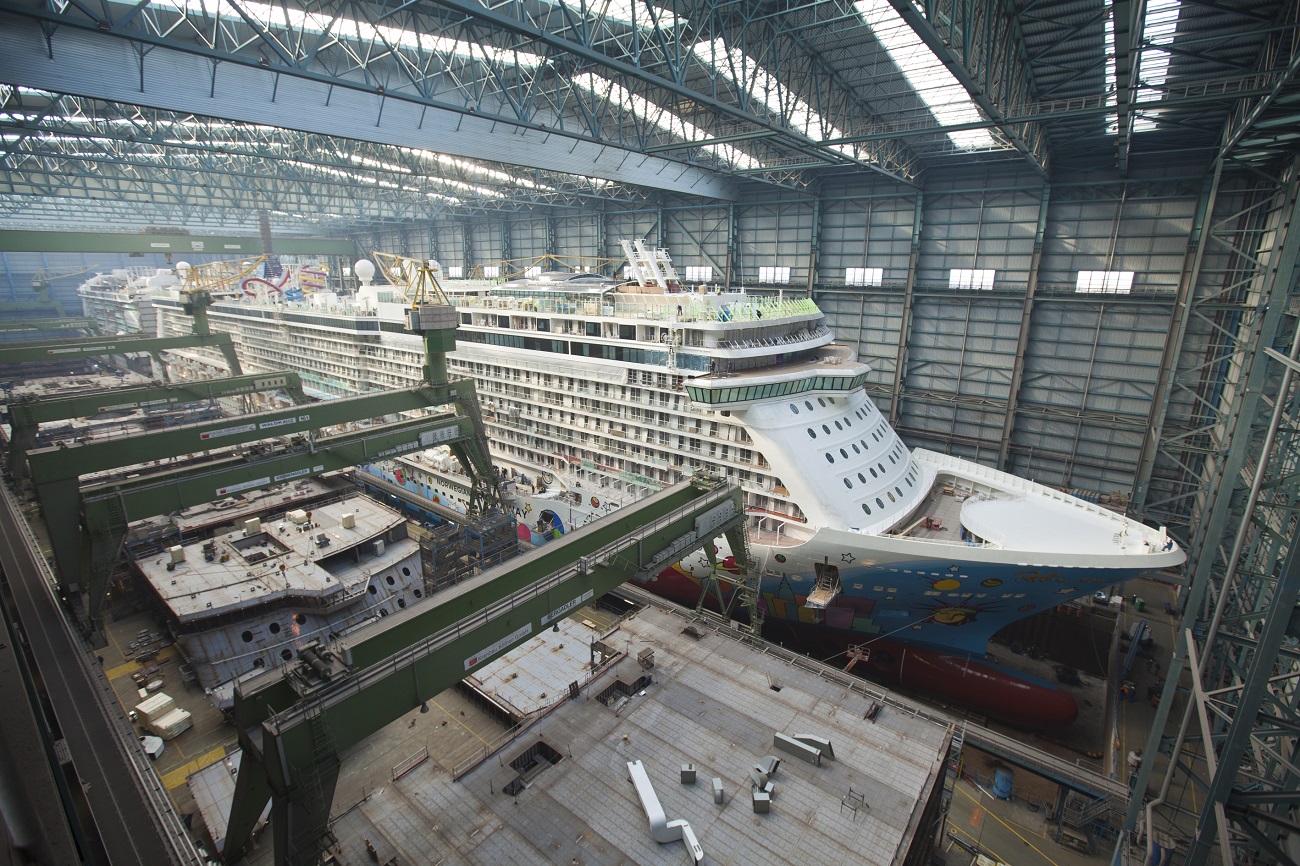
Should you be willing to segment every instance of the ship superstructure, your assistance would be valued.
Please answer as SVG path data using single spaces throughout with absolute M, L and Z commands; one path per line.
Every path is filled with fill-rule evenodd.
M 418 543 L 407 535 L 407 523 L 398 512 L 366 497 L 352 496 L 332 503 L 291 510 L 270 518 L 248 518 L 237 528 L 194 543 L 175 546 L 133 562 L 167 610 L 168 627 L 204 688 L 212 688 L 249 672 L 282 664 L 306 641 L 344 632 L 355 625 L 394 613 L 426 596 Z
M 1166 534 L 1064 493 L 965 460 L 907 448 L 864 391 L 870 368 L 836 340 L 812 299 L 683 286 L 665 251 L 627 243 L 633 284 L 587 275 L 527 279 L 492 287 L 445 286 L 459 316 L 458 347 L 449 358 L 451 373 L 475 379 L 494 456 L 537 476 L 567 477 L 568 529 L 599 516 L 606 495 L 635 496 L 704 469 L 722 474 L 746 490 L 754 563 L 762 570 L 761 598 L 766 620 L 877 647 L 876 667 L 901 670 L 903 650 L 952 656 L 966 672 L 981 663 L 989 636 L 1006 624 L 1147 572 L 1176 567 L 1185 557 Z M 338 394 L 409 385 L 420 377 L 420 339 L 404 330 L 402 305 L 380 287 L 360 308 L 337 296 L 294 303 L 214 302 L 208 313 L 212 328 L 231 332 L 248 370 L 296 369 L 322 393 Z M 676 564 L 649 582 L 655 591 L 693 604 L 712 566 L 701 556 Z M 158 299 L 160 333 L 181 333 L 190 327 L 178 300 Z

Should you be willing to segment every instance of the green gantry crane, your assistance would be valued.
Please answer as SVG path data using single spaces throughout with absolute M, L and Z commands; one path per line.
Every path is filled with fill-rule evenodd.
M 227 363 L 231 376 L 243 375 L 230 334 L 211 332 L 207 317 L 207 308 L 212 302 L 210 293 L 200 291 L 190 293 L 185 305 L 185 312 L 193 316 L 193 334 L 171 337 L 136 335 L 108 337 L 87 337 L 6 343 L 0 344 L 0 364 L 85 358 L 134 352 L 148 352 L 163 367 L 159 353 L 171 349 L 210 347 L 218 349 Z
M 132 437 L 60 445 L 27 451 L 27 461 L 50 534 L 59 574 L 60 590 L 91 633 L 97 631 L 109 578 L 120 560 L 121 545 L 129 522 L 222 498 L 235 492 L 257 489 L 443 443 L 448 444 L 473 480 L 469 510 L 475 514 L 500 504 L 472 379 L 448 383 L 445 353 L 455 348 L 456 315 L 445 300 L 412 308 L 409 327 L 422 335 L 426 346 L 425 385 L 409 390 L 381 393 L 183 426 Z M 208 331 L 205 310 L 210 293 L 195 290 L 195 331 Z M 447 414 L 383 423 L 386 417 L 426 412 L 453 404 L 459 415 Z M 323 429 L 362 421 L 372 424 L 357 432 L 323 436 Z M 132 467 L 130 478 L 88 479 L 84 488 L 81 477 Z M 100 352 L 112 341 L 99 341 Z M 247 445 L 236 454 L 229 449 Z
M 422 604 L 387 617 L 328 644 L 305 646 L 293 663 L 236 686 L 234 714 L 243 752 L 222 856 L 229 862 L 243 851 L 268 798 L 271 802 L 276 866 L 318 864 L 340 767 L 339 754 L 580 607 L 634 577 L 649 576 L 724 533 L 735 552 L 748 562 L 741 489 L 701 477 L 663 491 L 441 593 Z
M 26 477 L 26 454 L 35 443 L 40 424 L 69 419 L 98 417 L 108 413 L 164 408 L 187 403 L 275 390 L 285 390 L 296 404 L 307 403 L 299 375 L 293 371 L 190 382 L 143 386 L 62 397 L 17 399 L 9 407 L 11 429 L 8 468 L 15 477 Z

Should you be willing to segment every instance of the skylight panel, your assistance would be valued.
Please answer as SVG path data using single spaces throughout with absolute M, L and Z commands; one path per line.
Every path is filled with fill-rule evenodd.
M 845 269 L 845 282 L 846 286 L 878 287 L 882 285 L 883 279 L 883 268 L 849 267 Z
M 1130 294 L 1135 274 L 1133 271 L 1080 271 L 1077 276 L 1076 293 L 1083 293 Z
M 464 57 L 468 59 L 511 63 L 536 69 L 547 61 L 537 54 L 448 38 L 427 33 L 419 33 L 392 26 L 380 25 L 342 16 L 336 18 L 330 15 L 256 2 L 242 2 L 241 7 L 255 20 L 274 27 L 315 34 L 328 34 L 342 40 L 367 42 L 381 40 L 395 46 Z M 227 0 L 152 0 L 152 8 L 171 8 L 188 15 L 223 18 L 233 21 L 243 21 L 243 17 Z
M 1164 97 L 1163 87 L 1168 75 L 1169 52 L 1158 46 L 1169 46 L 1174 40 L 1181 9 L 1181 0 L 1148 0 L 1141 38 L 1142 45 L 1135 77 L 1140 84 L 1134 96 L 1134 102 L 1158 101 Z M 1109 7 L 1105 22 L 1105 41 L 1106 59 L 1105 82 L 1107 95 L 1106 104 L 1112 107 L 1117 105 L 1116 50 L 1114 36 L 1113 11 Z M 1149 117 L 1133 117 L 1132 132 L 1155 130 L 1157 124 Z M 1107 132 L 1114 135 L 1117 131 L 1117 118 L 1113 117 L 1107 125 Z M 1147 110 L 1147 115 L 1156 115 L 1159 111 Z
M 996 271 L 992 269 L 950 269 L 949 289 L 978 290 L 992 290 Z
M 659 27 L 666 29 L 686 24 L 686 20 L 660 7 L 649 8 L 642 0 L 592 0 L 587 6 L 590 19 L 603 18 L 643 29 L 651 29 L 657 20 Z M 547 0 L 550 6 L 560 6 L 560 0 Z M 573 0 L 568 0 L 568 5 L 572 10 Z
M 898 14 L 887 0 L 856 0 L 855 8 L 920 98 L 941 125 L 979 122 L 984 120 L 966 90 Z M 985 129 L 948 132 L 948 138 L 958 147 L 968 150 L 1004 147 Z
M 1135 101 L 1158 101 L 1164 97 L 1163 86 L 1167 78 L 1170 55 L 1162 46 L 1168 46 L 1174 41 L 1181 9 L 1181 0 L 1148 0 L 1142 35 L 1143 49 L 1140 56 L 1138 80 L 1143 86 L 1138 89 Z M 1137 116 L 1134 120 L 1133 131 L 1144 131 L 1156 128 L 1156 123 L 1149 117 Z M 1158 110 L 1148 113 L 1159 114 Z
M 739 49 L 728 48 L 722 39 L 716 39 L 711 42 L 698 43 L 692 47 L 692 51 L 704 66 L 711 66 L 738 86 L 746 86 L 749 96 L 759 101 L 772 113 L 783 118 L 787 127 L 816 141 L 846 137 L 845 133 L 828 122 L 805 101 L 796 95 Z M 856 148 L 850 145 L 841 144 L 830 146 L 835 150 L 853 159 L 859 159 Z
M 573 77 L 572 81 L 577 86 L 592 93 L 611 104 L 624 107 L 637 117 L 651 123 L 675 137 L 691 142 L 710 138 L 710 134 L 670 111 L 654 104 L 610 80 L 591 73 L 583 73 Z M 713 152 L 722 160 L 737 168 L 746 169 L 761 167 L 760 162 L 745 152 L 728 144 L 705 145 L 701 149 Z

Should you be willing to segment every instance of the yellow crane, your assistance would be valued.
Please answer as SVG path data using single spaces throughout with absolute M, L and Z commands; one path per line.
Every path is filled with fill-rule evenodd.
M 435 305 L 452 306 L 439 282 L 440 268 L 434 263 L 377 251 L 371 252 L 381 272 L 392 285 L 402 289 L 404 303 L 409 307 L 415 308 Z
M 255 273 L 260 265 L 266 260 L 266 255 L 250 259 L 219 260 L 196 265 L 176 266 L 182 281 L 181 292 L 191 295 L 200 292 L 211 294 L 239 291 L 241 281 Z

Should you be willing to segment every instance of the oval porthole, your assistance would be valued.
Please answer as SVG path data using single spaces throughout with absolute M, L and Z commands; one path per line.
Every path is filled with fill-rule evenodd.
M 281 656 L 284 661 L 288 661 L 292 659 L 293 655 L 291 650 L 287 648 L 281 651 Z
M 296 613 L 293 617 L 295 623 L 299 625 L 305 624 L 306 620 L 305 614 L 300 613 Z
M 386 608 L 380 608 L 379 610 L 379 614 L 381 617 L 385 617 L 389 614 Z
M 403 566 L 402 571 L 403 575 L 409 577 L 411 574 L 410 568 L 407 566 Z
M 371 584 L 368 589 L 369 594 L 373 595 L 377 594 L 377 588 Z
M 258 658 L 253 661 L 253 667 L 256 669 L 260 669 L 265 667 L 265 662 L 262 658 Z
M 246 630 L 241 633 L 241 638 L 245 643 L 252 642 L 253 638 L 252 631 Z
M 832 464 L 834 463 L 834 457 L 829 452 L 824 455 L 827 461 Z
M 279 623 L 274 622 L 269 625 L 269 630 L 271 634 L 277 634 L 281 631 L 281 627 Z
M 397 603 L 399 608 L 405 609 L 406 603 L 404 599 L 399 598 Z
M 391 586 L 395 585 L 395 580 L 394 576 L 390 574 L 386 576 L 385 580 L 388 585 Z
M 414 596 L 418 599 L 418 598 L 422 598 L 422 589 L 416 588 L 412 591 Z

